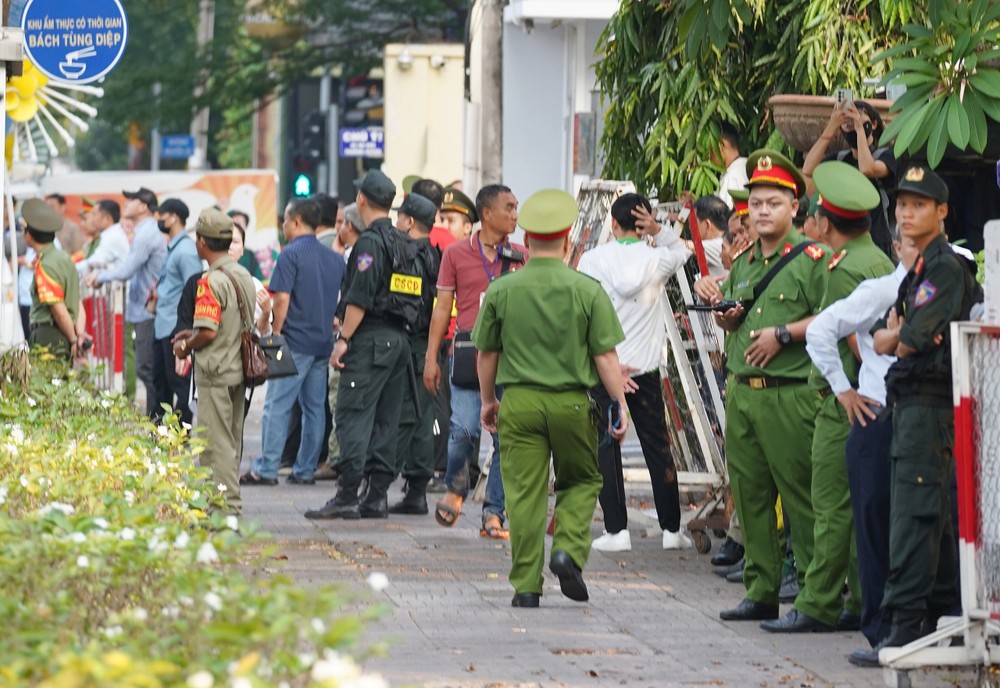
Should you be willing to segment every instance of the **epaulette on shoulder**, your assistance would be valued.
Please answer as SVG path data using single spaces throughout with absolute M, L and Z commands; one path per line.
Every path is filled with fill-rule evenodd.
M 734 261 L 747 252 L 748 250 L 752 250 L 754 244 L 749 244 L 733 255 L 732 260 Z M 751 261 L 752 259 L 752 252 L 751 254 Z
M 815 261 L 817 261 L 822 258 L 825 254 L 824 249 L 819 246 L 815 244 L 813 244 L 806 247 L 805 253 Z

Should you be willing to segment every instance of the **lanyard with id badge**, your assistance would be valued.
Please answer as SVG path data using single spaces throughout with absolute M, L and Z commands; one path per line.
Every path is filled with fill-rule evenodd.
M 471 340 L 471 331 L 456 331 L 453 342 L 453 353 L 451 363 L 451 381 L 456 386 L 469 389 L 479 389 L 479 383 L 477 369 L 478 354 Z M 477 233 L 476 240 L 483 268 L 490 283 L 497 277 L 509 271 L 513 262 L 524 264 L 524 254 L 505 245 L 498 245 L 496 250 L 497 254 L 491 265 L 486 258 L 480 238 Z M 479 307 L 482 307 L 485 297 L 485 290 L 479 294 Z

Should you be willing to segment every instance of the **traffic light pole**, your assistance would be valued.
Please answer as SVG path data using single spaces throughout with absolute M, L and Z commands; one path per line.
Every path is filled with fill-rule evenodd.
M 326 153 L 323 160 L 317 165 L 317 190 L 325 193 L 329 193 L 329 172 L 330 168 L 329 159 L 329 131 L 327 128 L 327 133 L 324 152 Z M 326 117 L 329 109 L 332 81 L 329 65 L 324 68 L 323 75 L 320 80 L 319 101 L 319 111 Z

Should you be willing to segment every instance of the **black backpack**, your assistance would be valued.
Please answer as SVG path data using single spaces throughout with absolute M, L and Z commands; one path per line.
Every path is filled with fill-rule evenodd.
M 389 288 L 386 294 L 376 300 L 376 311 L 397 318 L 409 334 L 424 333 L 428 332 L 436 289 L 436 285 L 440 264 L 439 252 L 426 241 L 414 241 L 391 225 L 383 225 L 373 229 L 382 240 L 387 253 L 391 258 L 392 267 L 389 276 Z

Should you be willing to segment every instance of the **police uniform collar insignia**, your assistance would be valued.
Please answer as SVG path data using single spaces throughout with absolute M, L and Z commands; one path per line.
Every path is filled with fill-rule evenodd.
M 919 183 L 923 181 L 925 174 L 925 170 L 919 166 L 915 166 L 908 170 L 905 176 L 905 180 Z
M 848 250 L 845 248 L 831 259 L 828 266 L 828 271 L 833 271 L 841 261 L 847 254 Z
M 792 249 L 793 251 L 793 245 L 789 242 L 785 242 L 787 243 L 783 246 L 781 255 L 783 256 L 788 254 Z
M 924 261 L 923 256 L 919 256 L 917 261 L 913 268 L 913 272 L 918 275 L 922 273 L 924 266 Z
M 772 169 L 772 161 L 770 157 L 765 155 L 759 158 L 757 162 L 757 169 L 763 171 L 768 171 Z
M 805 253 L 814 260 L 818 260 L 824 256 L 825 254 L 824 250 L 815 244 L 811 244 L 805 248 Z
M 937 291 L 937 287 L 928 280 L 924 280 L 919 286 L 914 299 L 914 306 L 919 308 L 930 302 L 934 297 Z

